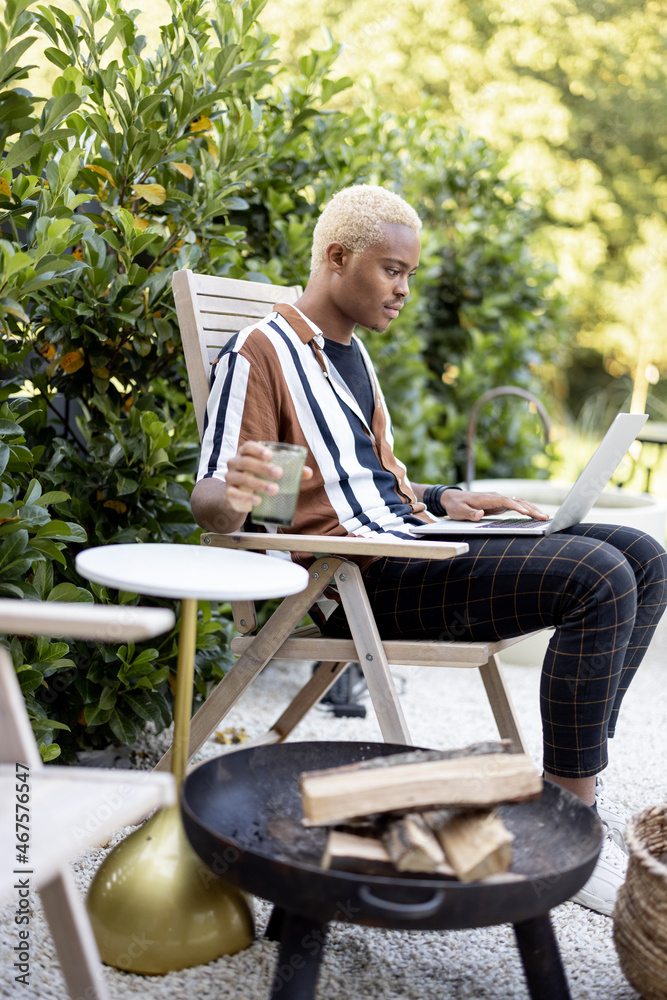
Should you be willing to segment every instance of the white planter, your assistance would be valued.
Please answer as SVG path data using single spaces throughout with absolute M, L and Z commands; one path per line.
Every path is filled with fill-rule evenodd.
M 665 541 L 667 513 L 667 501 L 650 494 L 615 488 L 606 488 L 586 518 L 586 521 L 622 525 L 637 528 L 651 535 L 664 545 Z M 512 479 L 475 480 L 470 488 L 476 491 L 494 491 L 504 495 L 521 497 L 534 503 L 550 515 L 554 513 L 563 501 L 571 486 L 568 482 Z M 501 654 L 501 659 L 508 663 L 535 666 L 541 665 L 553 629 L 516 644 Z

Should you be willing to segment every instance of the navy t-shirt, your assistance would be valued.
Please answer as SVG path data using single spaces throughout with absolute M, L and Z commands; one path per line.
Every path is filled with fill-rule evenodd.
M 354 340 L 348 345 L 324 338 L 324 351 L 330 361 L 334 366 L 355 398 L 369 426 L 371 425 L 375 402 L 371 382 L 358 345 Z

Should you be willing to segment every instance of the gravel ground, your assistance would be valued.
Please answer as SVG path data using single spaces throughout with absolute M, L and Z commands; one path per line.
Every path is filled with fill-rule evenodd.
M 510 925 L 468 931 L 426 932 L 383 931 L 336 924 L 331 926 L 317 992 L 317 1000 L 451 1000 L 510 1000 L 528 996 Z M 606 793 L 630 814 L 667 798 L 663 767 L 667 711 L 664 678 L 667 624 L 660 630 L 626 699 L 605 778 Z M 394 668 L 397 681 L 404 689 L 402 702 L 414 739 L 423 745 L 443 748 L 498 736 L 478 676 L 472 671 L 430 668 Z M 187 997 L 220 1000 L 263 1000 L 269 996 L 277 945 L 258 939 L 247 951 L 202 966 L 161 977 L 144 977 L 104 968 L 111 999 L 178 1000 Z M 632 1000 L 638 996 L 621 973 L 612 938 L 612 920 L 568 902 L 551 912 L 573 1000 Z M 225 726 L 245 729 L 252 734 L 268 727 L 310 671 L 307 665 L 275 660 L 226 719 Z M 30 1000 L 65 1000 L 67 995 L 47 927 L 36 898 L 31 928 L 32 961 L 29 987 L 15 983 L 7 959 L 0 970 L 0 995 Z M 538 701 L 539 672 L 536 668 L 507 664 L 506 675 L 533 758 L 539 765 L 541 752 Z M 315 709 L 291 737 L 296 740 L 380 740 L 379 728 L 370 710 L 366 719 L 338 719 Z M 79 887 L 84 892 L 108 848 L 88 851 L 71 864 Z M 132 759 L 149 766 L 168 744 L 167 734 L 146 739 Z M 13 942 L 13 905 L 0 910 L 0 947 L 7 957 Z M 258 900 L 255 908 L 259 936 L 268 918 L 269 906 Z M 220 744 L 208 743 L 199 756 L 203 758 L 220 753 Z M 125 766 L 132 762 L 122 755 L 117 764 Z M 112 845 L 130 830 L 118 832 Z

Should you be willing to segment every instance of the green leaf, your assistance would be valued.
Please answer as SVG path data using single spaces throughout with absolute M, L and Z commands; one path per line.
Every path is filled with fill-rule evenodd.
M 32 479 L 30 482 L 23 498 L 24 504 L 29 504 L 36 503 L 42 495 L 42 487 L 38 480 Z
M 19 60 L 24 52 L 33 44 L 35 40 L 34 36 L 25 38 L 18 42 L 7 51 L 0 57 L 0 82 L 6 81 L 11 72 L 17 65 Z
M 125 691 L 122 696 L 122 702 L 124 707 L 128 707 L 141 719 L 145 721 L 152 721 L 159 724 L 161 715 L 158 705 L 153 705 L 150 697 L 147 693 L 139 691 Z
M 59 183 L 61 188 L 68 186 L 73 182 L 80 169 L 81 151 L 78 147 L 69 150 L 61 156 L 58 165 Z M 73 210 L 76 206 L 74 197 L 68 204 L 69 208 Z
M 99 704 L 93 704 L 84 706 L 84 717 L 88 726 L 97 726 L 105 724 L 109 720 L 110 710 L 101 708 Z
M 158 107 L 160 103 L 164 100 L 164 95 L 160 94 L 148 94 L 139 101 L 136 110 L 137 117 L 146 114 L 150 115 L 153 110 Z
M 76 602 L 77 603 L 94 603 L 93 595 L 87 590 L 70 583 L 61 583 L 54 588 L 47 597 L 48 601 Z
M 14 598 L 22 599 L 26 596 L 25 594 L 23 585 L 8 583 L 4 580 L 0 580 L 0 594 Z M 36 598 L 40 598 L 38 594 Z
M 55 543 L 47 539 L 41 538 L 33 538 L 31 541 L 31 547 L 45 554 L 51 559 L 56 561 L 66 567 L 67 561 L 62 552 Z
M 57 520 L 49 520 L 49 522 L 38 529 L 35 538 L 50 538 L 58 540 L 65 540 L 70 541 L 72 536 L 68 523 L 55 519 Z
M 92 19 L 95 23 L 101 19 L 106 11 L 107 7 L 106 0 L 93 0 L 90 9 Z
M 60 68 L 64 69 L 72 65 L 72 60 L 70 56 L 55 47 L 48 47 L 44 49 L 44 54 L 49 61 Z
M 40 5 L 38 9 L 41 11 L 41 15 L 37 15 L 37 22 L 42 30 L 56 46 L 59 43 L 59 39 L 54 18 L 51 10 L 47 7 Z
M 39 499 L 33 500 L 36 505 L 43 506 L 50 504 L 62 503 L 70 499 L 70 494 L 63 491 L 50 491 L 40 496 Z
M 27 164 L 39 151 L 43 143 L 43 139 L 32 134 L 28 134 L 21 137 L 17 142 L 10 146 L 7 155 L 3 161 L 3 169 L 10 169 Z
M 158 233 L 141 233 L 132 243 L 132 251 L 133 255 L 137 255 L 149 245 L 157 240 L 161 238 Z
M 55 759 L 61 755 L 61 748 L 57 743 L 53 743 L 48 746 L 47 747 L 43 741 L 39 745 L 40 754 L 43 762 L 47 763 Z M 65 728 L 69 730 L 69 726 Z
M 0 578 L 10 576 L 18 576 L 23 568 L 29 568 L 31 560 L 23 556 L 28 546 L 28 533 L 24 528 L 14 532 L 4 540 L 0 548 Z
M 116 496 L 125 496 L 134 493 L 139 487 L 139 482 L 129 477 L 124 476 L 119 473 L 117 475 L 117 479 Z
M 155 670 L 150 674 L 148 678 L 153 689 L 155 689 L 162 685 L 168 678 L 170 674 L 170 668 L 166 666 Z
M 73 522 L 66 522 L 56 519 L 40 527 L 36 533 L 36 537 L 41 538 L 49 538 L 71 542 L 82 543 L 87 541 L 87 535 L 85 529 L 79 525 Z
M 26 312 L 23 309 L 14 299 L 8 297 L 6 298 L 0 299 L 0 314 L 4 313 L 8 313 L 25 323 L 29 323 L 30 319 Z
M 19 668 L 16 673 L 22 692 L 31 692 L 39 688 L 43 680 L 43 675 L 41 671 L 33 669 L 31 666 Z
M 5 259 L 3 271 L 5 279 L 25 269 L 32 269 L 34 265 L 34 259 L 28 254 L 17 250 L 12 256 Z
M 111 713 L 108 722 L 111 729 L 114 734 L 119 741 L 125 744 L 130 744 L 136 741 L 137 735 L 137 728 L 129 718 L 118 710 L 114 709 Z
M 103 240 L 119 252 L 121 248 L 120 244 L 116 235 L 112 230 L 106 230 L 100 234 Z
M 110 126 L 107 119 L 98 114 L 91 114 L 86 117 L 89 123 L 106 143 L 109 141 L 110 130 Z
M 142 651 L 133 661 L 131 665 L 133 669 L 139 666 L 144 666 L 145 664 L 152 663 L 159 655 L 159 651 L 153 647 Z
M 31 4 L 34 0 L 6 0 L 5 7 L 7 23 L 16 25 L 24 12 Z
M 63 657 L 50 661 L 48 668 L 49 673 L 70 668 L 76 666 L 75 662 L 70 658 Z
M 30 504 L 19 507 L 19 522 L 26 527 L 42 526 L 51 522 L 50 513 L 42 507 Z
M 0 419 L 0 436 L 7 435 L 15 435 L 22 434 L 22 430 L 20 425 L 14 421 L 2 418 L 4 419 Z
M 168 701 L 162 691 L 158 691 L 156 690 L 150 695 L 152 704 L 156 706 L 160 714 L 160 723 L 162 727 L 169 726 L 171 719 L 171 709 Z
M 103 690 L 99 698 L 99 702 L 98 703 L 101 709 L 106 710 L 112 710 L 116 704 L 117 696 L 115 688 L 109 685 L 106 685 Z

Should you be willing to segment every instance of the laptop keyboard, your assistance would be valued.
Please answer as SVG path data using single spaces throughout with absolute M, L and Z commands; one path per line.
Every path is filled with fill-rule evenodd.
M 505 518 L 497 520 L 483 519 L 476 523 L 484 523 L 485 528 L 495 528 L 499 530 L 505 529 L 509 526 L 527 528 L 539 526 L 545 526 L 549 523 L 551 519 L 546 520 L 521 517 L 519 518 Z

